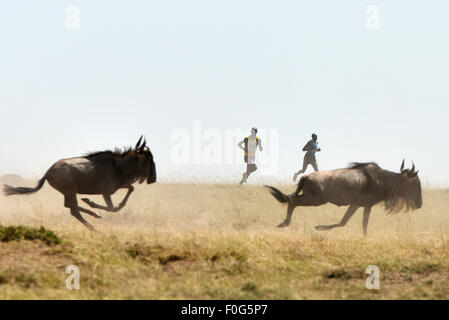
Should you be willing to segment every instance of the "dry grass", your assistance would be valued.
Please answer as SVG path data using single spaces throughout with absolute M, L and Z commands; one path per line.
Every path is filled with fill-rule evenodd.
M 349 222 L 346 227 L 323 232 L 314 231 L 313 225 L 339 222 L 346 208 L 329 205 L 313 208 L 297 208 L 290 228 L 280 229 L 275 226 L 285 218 L 286 208 L 280 204 L 262 187 L 254 186 L 157 184 L 138 186 L 127 207 L 118 213 L 101 212 L 103 219 L 86 218 L 101 232 L 92 234 L 73 218 L 63 206 L 63 197 L 48 186 L 32 196 L 0 197 L 0 225 L 42 226 L 53 231 L 63 240 L 61 244 L 49 245 L 40 240 L 0 242 L 0 299 L 89 299 L 93 298 L 106 299 L 210 299 L 403 299 L 448 299 L 449 293 L 449 190 L 425 190 L 423 209 L 388 217 L 380 206 L 373 209 L 367 238 L 362 237 L 361 210 Z M 365 268 L 373 263 L 381 269 L 381 290 L 369 290 L 365 288 Z M 77 265 L 81 272 L 80 290 L 70 291 L 65 288 L 65 267 L 72 264 Z M 121 192 L 113 198 L 117 204 L 126 192 Z M 283 190 L 292 191 L 295 186 L 283 186 Z M 91 197 L 99 202 L 102 197 Z

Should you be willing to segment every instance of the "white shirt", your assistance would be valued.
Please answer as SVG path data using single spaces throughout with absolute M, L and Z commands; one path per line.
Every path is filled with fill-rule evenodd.
M 248 158 L 247 156 L 248 162 L 246 163 L 251 164 L 255 164 L 256 146 L 257 148 L 256 139 L 257 138 L 254 138 L 248 137 Z

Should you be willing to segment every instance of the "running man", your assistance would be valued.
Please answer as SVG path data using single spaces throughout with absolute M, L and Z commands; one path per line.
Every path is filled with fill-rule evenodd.
M 317 136 L 314 132 L 312 135 L 312 139 L 307 142 L 307 143 L 302 150 L 306 152 L 303 162 L 303 169 L 295 173 L 293 177 L 293 181 L 296 181 L 297 176 L 305 172 L 309 164 L 312 165 L 312 166 L 315 171 L 319 171 L 318 166 L 315 156 L 315 152 L 320 152 L 321 150 L 318 146 Z
M 253 127 L 251 130 L 251 136 L 245 137 L 242 141 L 238 143 L 238 147 L 244 150 L 244 160 L 246 164 L 247 162 L 247 167 L 246 172 L 242 173 L 242 178 L 239 184 L 246 183 L 247 179 L 251 173 L 257 170 L 257 167 L 255 162 L 256 150 L 258 147 L 261 152 L 263 149 L 261 142 L 261 140 L 257 135 L 256 137 L 257 132 L 257 128 Z

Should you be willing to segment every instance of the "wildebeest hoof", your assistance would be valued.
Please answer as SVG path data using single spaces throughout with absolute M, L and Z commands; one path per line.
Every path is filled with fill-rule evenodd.
M 314 227 L 316 228 L 315 229 L 320 231 L 329 230 L 329 227 L 324 225 L 318 225 Z
M 81 200 L 87 204 L 90 205 L 94 203 L 89 199 L 87 198 L 82 198 Z
M 280 224 L 276 227 L 281 228 L 289 226 L 288 225 L 288 224 L 284 222 Z

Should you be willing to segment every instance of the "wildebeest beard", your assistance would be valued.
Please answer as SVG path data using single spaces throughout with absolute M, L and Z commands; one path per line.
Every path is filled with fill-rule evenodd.
M 421 202 L 421 187 L 419 179 L 417 182 L 415 195 L 420 198 L 414 199 L 405 193 L 411 190 L 404 190 L 404 179 L 408 179 L 397 174 L 386 170 L 378 170 L 378 168 L 362 168 L 367 177 L 370 181 L 371 185 L 375 185 L 379 191 L 382 190 L 387 194 L 385 202 L 385 208 L 388 214 L 395 214 L 404 211 L 414 210 L 418 208 L 417 203 Z
M 138 164 L 138 160 L 133 158 L 125 158 L 124 159 L 116 160 L 116 167 L 119 172 L 123 182 L 128 181 L 137 181 L 140 183 L 148 179 L 151 174 L 149 171 L 145 172 L 141 172 L 141 169 Z
M 408 211 L 412 209 L 416 209 L 416 205 L 415 205 L 414 201 L 407 199 L 403 197 L 398 196 L 393 198 L 393 197 L 385 201 L 385 209 L 387 210 L 387 214 L 395 214 L 400 212 L 403 210 L 407 212 Z
M 422 192 L 420 183 L 418 180 L 417 191 L 417 199 L 410 199 L 403 196 L 398 195 L 393 197 L 388 198 L 385 202 L 385 207 L 387 211 L 387 214 L 393 213 L 394 214 L 399 212 L 403 210 L 407 211 L 412 210 L 418 209 L 418 207 L 416 203 L 422 203 L 421 194 Z

